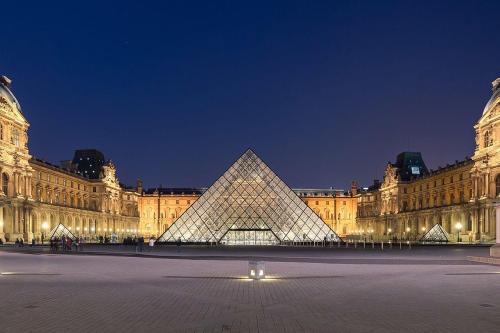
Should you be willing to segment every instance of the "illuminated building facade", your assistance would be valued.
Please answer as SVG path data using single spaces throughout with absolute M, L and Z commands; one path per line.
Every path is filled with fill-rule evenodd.
M 39 242 L 60 222 L 77 235 L 94 241 L 98 236 L 114 234 L 123 235 L 139 228 L 138 197 L 135 189 L 129 189 L 120 185 L 117 179 L 115 166 L 109 161 L 102 163 L 98 176 L 86 176 L 79 172 L 77 163 L 64 162 L 59 167 L 31 156 L 28 147 L 28 137 L 27 132 L 29 124 L 22 113 L 20 105 L 10 90 L 10 79 L 0 76 L 0 230 L 0 238 L 4 241 L 14 241 L 19 237 L 29 242 L 33 239 Z M 81 156 L 75 153 L 75 158 Z
M 493 93 L 475 127 L 476 148 L 472 157 L 435 170 L 428 171 L 420 153 L 405 152 L 397 156 L 396 163 L 388 163 L 386 167 L 383 182 L 376 183 L 358 196 L 357 222 L 363 233 L 371 233 L 379 239 L 396 237 L 406 239 L 417 239 L 438 223 L 446 233 L 457 236 L 451 239 L 467 242 L 491 242 L 500 239 L 498 234 L 500 215 L 499 201 L 500 193 L 500 78 L 493 82 Z

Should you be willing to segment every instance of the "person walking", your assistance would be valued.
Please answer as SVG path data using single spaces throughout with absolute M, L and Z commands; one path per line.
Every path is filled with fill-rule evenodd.
M 70 251 L 72 250 L 72 242 L 73 242 L 71 238 L 69 236 L 67 239 L 67 250 Z
M 61 238 L 61 248 L 63 252 L 66 250 L 66 236 L 63 234 Z
M 141 238 L 140 236 L 138 240 L 139 246 L 139 251 L 142 253 L 144 249 L 144 238 L 142 235 Z
M 75 246 L 75 252 L 78 252 L 79 248 L 79 237 L 76 237 L 75 240 L 74 244 Z
M 152 236 L 149 240 L 149 252 L 152 252 L 153 249 L 155 244 L 155 238 L 153 237 Z
M 83 252 L 85 242 L 85 238 L 84 237 L 80 237 L 79 246 L 80 253 L 82 250 Z

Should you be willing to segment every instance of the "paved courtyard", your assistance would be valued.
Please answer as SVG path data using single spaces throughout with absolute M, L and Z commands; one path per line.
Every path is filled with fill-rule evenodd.
M 74 332 L 103 331 L 136 332 L 140 331 L 185 332 L 466 332 L 500 332 L 500 267 L 466 262 L 466 255 L 486 255 L 488 248 L 422 248 L 409 251 L 370 251 L 346 249 L 214 249 L 184 248 L 178 253 L 176 248 L 158 249 L 146 257 L 133 256 L 132 251 L 114 249 L 107 255 L 101 254 L 107 250 L 97 247 L 94 254 L 76 255 L 53 254 L 39 251 L 27 252 L 0 251 L 0 331 Z M 266 258 L 267 274 L 273 278 L 262 281 L 253 281 L 242 278 L 247 274 L 248 258 Z M 120 255 L 129 252 L 130 256 Z

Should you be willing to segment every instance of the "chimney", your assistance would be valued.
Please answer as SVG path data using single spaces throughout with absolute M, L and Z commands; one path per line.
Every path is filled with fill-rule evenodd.
M 357 195 L 358 187 L 357 181 L 353 180 L 351 183 L 351 193 L 353 196 Z
M 143 191 L 143 184 L 142 180 L 138 179 L 137 182 L 137 192 L 142 195 Z

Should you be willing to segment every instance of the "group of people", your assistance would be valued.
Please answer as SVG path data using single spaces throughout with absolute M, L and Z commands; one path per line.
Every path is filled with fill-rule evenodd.
M 135 237 L 133 238 L 131 243 L 135 245 L 136 249 L 136 252 L 142 252 L 144 251 L 144 247 L 145 241 L 143 236 L 138 236 L 140 237 Z M 150 252 L 154 247 L 156 239 L 155 237 L 151 237 L 148 243 L 149 247 Z
M 76 237 L 74 241 L 71 237 L 67 237 L 66 235 L 62 235 L 62 237 L 60 238 L 56 236 L 51 237 L 50 240 L 50 249 L 53 251 L 58 251 L 60 247 L 63 251 L 72 251 L 73 247 L 77 252 L 82 249 L 83 245 L 85 241 L 83 237 Z
M 15 242 L 15 246 L 18 247 L 24 247 L 24 239 L 22 238 L 17 238 Z

